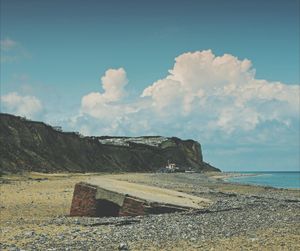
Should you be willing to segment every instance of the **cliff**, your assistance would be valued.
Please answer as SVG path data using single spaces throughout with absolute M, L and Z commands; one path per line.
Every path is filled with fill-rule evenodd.
M 141 171 L 155 171 L 165 166 L 168 160 L 183 168 L 198 171 L 219 171 L 219 169 L 213 167 L 203 161 L 201 147 L 198 142 L 191 140 L 182 140 L 178 138 L 169 138 L 157 136 L 139 137 L 132 138 L 128 137 L 84 137 L 77 133 L 71 132 L 62 132 L 59 128 L 50 126 L 40 122 L 30 121 L 23 118 L 7 114 L 0 114 L 0 173 L 10 172 L 14 173 L 26 171 L 49 172 L 88 172 Z

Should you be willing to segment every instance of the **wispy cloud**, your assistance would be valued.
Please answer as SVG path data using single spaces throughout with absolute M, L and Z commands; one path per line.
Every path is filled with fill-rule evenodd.
M 1 50 L 6 51 L 8 51 L 16 47 L 18 44 L 17 42 L 9 38 L 6 38 L 0 41 Z
M 24 116 L 31 119 L 38 115 L 42 111 L 43 107 L 42 103 L 41 102 L 37 97 L 33 96 L 23 96 L 15 92 L 12 92 L 7 94 L 0 97 L 2 111 L 4 112 L 11 113 L 17 115 Z
M 0 40 L 1 55 L 0 62 L 3 63 L 11 63 L 16 62 L 22 59 L 31 57 L 30 53 L 18 42 L 7 37 L 2 40 Z

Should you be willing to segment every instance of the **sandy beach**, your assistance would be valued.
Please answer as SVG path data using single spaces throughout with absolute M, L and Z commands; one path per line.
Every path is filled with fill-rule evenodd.
M 122 174 L 49 174 L 31 173 L 23 176 L 16 175 L 2 176 L 0 185 L 1 199 L 1 231 L 0 250 L 118 250 L 120 245 L 129 250 L 300 250 L 300 191 L 295 189 L 275 189 L 267 187 L 233 184 L 223 181 L 218 174 L 177 173 L 171 174 L 157 174 L 153 173 L 141 174 L 134 173 Z M 74 186 L 78 182 L 83 181 L 87 182 L 94 177 L 101 175 L 113 180 L 119 180 L 165 188 L 208 199 L 214 202 L 204 209 L 178 213 L 132 217 L 88 218 L 90 217 L 68 217 L 69 213 Z

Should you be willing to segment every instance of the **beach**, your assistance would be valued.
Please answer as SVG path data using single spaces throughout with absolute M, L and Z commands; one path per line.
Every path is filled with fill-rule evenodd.
M 61 173 L 57 174 L 29 173 L 25 175 L 5 175 L 1 177 L 0 191 L 1 195 L 1 231 L 0 250 L 119 250 L 195 250 L 300 250 L 300 194 L 299 189 L 278 189 L 267 187 L 236 184 L 225 182 L 223 178 L 228 176 L 218 173 L 201 174 L 197 173 L 174 173 L 164 174 L 160 173 L 84 174 Z M 166 214 L 129 217 L 111 217 L 107 218 L 85 217 L 68 217 L 75 184 L 82 181 L 87 182 L 92 178 L 99 175 L 115 180 L 119 180 L 169 189 L 208 199 L 213 202 L 206 208 L 184 212 Z

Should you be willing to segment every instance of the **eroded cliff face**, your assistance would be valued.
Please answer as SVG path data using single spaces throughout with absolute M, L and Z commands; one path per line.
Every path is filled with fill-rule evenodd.
M 126 137 L 85 137 L 73 132 L 63 132 L 41 122 L 28 121 L 20 117 L 7 114 L 0 114 L 0 172 L 19 172 L 26 171 L 49 172 L 89 172 L 142 171 L 155 171 L 165 166 L 168 161 L 175 163 L 180 167 L 197 171 L 220 171 L 204 162 L 199 142 L 191 140 L 182 140 L 178 138 L 168 138 L 159 136 L 130 138 Z

